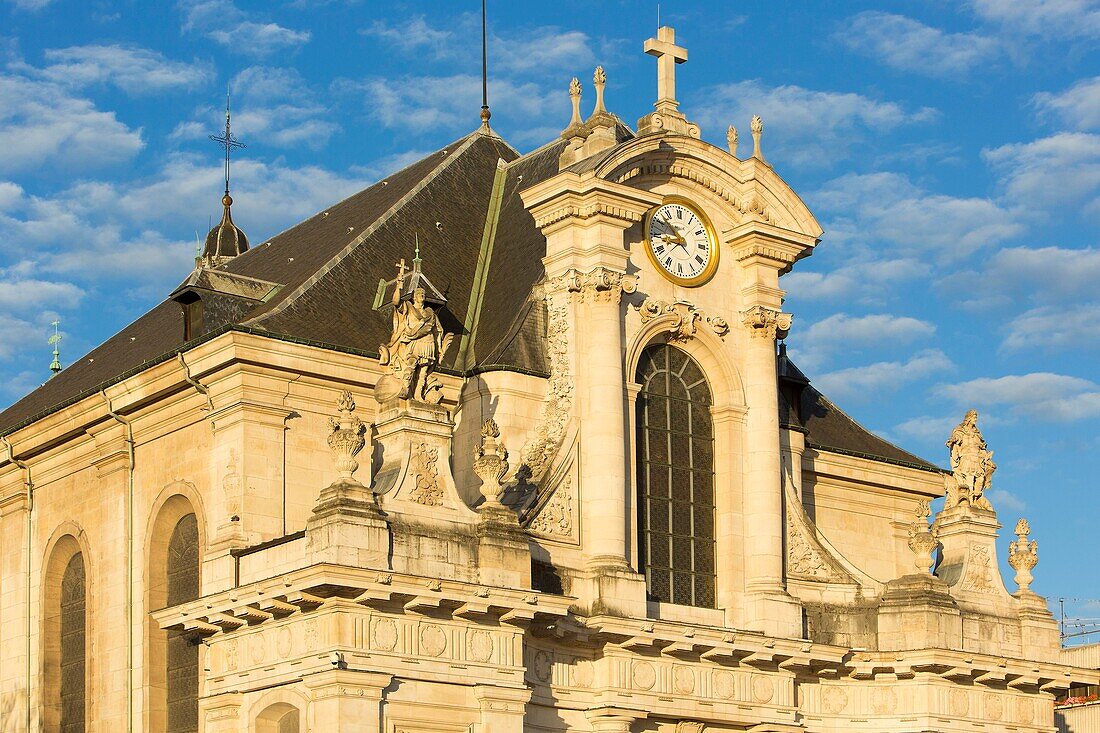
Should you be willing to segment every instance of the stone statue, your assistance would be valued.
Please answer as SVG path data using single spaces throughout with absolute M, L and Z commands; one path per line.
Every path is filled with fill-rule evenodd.
M 950 452 L 952 476 L 947 478 L 945 482 L 947 492 L 945 509 L 950 509 L 961 504 L 992 511 L 993 507 L 984 495 L 989 488 L 996 465 L 992 460 L 992 451 L 987 450 L 986 444 L 977 424 L 978 414 L 976 410 L 969 410 L 963 420 L 952 432 L 946 444 Z
M 425 303 L 426 290 L 422 287 L 415 288 L 411 301 L 402 301 L 402 294 L 405 278 L 404 264 L 402 260 L 395 285 L 392 303 L 394 307 L 392 336 L 388 343 L 380 346 L 380 365 L 391 367 L 393 374 L 381 378 L 376 388 L 376 396 L 380 402 L 395 398 L 416 400 L 437 404 L 442 401 L 442 383 L 431 376 L 452 342 L 453 334 L 445 334 L 435 310 Z

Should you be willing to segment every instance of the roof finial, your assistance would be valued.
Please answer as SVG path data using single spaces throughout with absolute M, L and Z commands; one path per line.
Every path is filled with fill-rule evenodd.
M 223 146 L 225 150 L 224 172 L 225 190 L 223 203 L 227 208 L 232 202 L 230 195 L 230 162 L 232 148 L 245 148 L 245 145 L 233 137 L 231 131 L 231 98 L 229 86 L 227 84 L 226 112 L 224 136 L 209 135 L 211 140 L 216 142 Z
M 764 127 L 762 118 L 758 115 L 754 115 L 751 120 L 750 128 L 752 134 L 754 146 L 752 157 L 756 158 L 763 162 L 766 162 L 762 152 L 761 143 L 762 135 Z
M 487 83 L 487 32 L 486 9 L 486 0 L 482 0 L 482 90 L 483 96 L 480 116 L 482 123 L 482 128 L 485 132 L 490 130 L 489 122 L 491 115 L 488 102 Z
M 59 359 L 59 345 L 62 340 L 63 336 L 59 333 L 58 329 L 60 321 L 55 319 L 52 323 L 54 330 L 54 334 L 48 338 L 48 343 L 53 345 L 53 360 L 50 365 L 50 370 L 54 376 L 63 369 Z
M 736 157 L 738 142 L 738 132 L 735 126 L 729 125 L 727 132 L 727 143 L 730 154 Z
M 594 72 L 593 78 L 593 82 L 596 93 L 596 101 L 593 116 L 604 114 L 607 112 L 604 101 L 604 91 L 607 79 L 605 69 L 601 66 L 597 66 Z

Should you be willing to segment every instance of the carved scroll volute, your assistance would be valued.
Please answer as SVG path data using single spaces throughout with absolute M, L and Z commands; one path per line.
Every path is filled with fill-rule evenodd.
M 329 418 L 332 431 L 328 437 L 328 442 L 334 456 L 337 470 L 343 478 L 350 479 L 359 465 L 355 458 L 365 445 L 365 436 L 366 426 L 354 413 L 356 406 L 350 391 L 345 390 L 341 394 L 338 404 L 339 418 Z
M 1038 563 L 1037 542 L 1032 539 L 1029 543 L 1030 526 L 1026 519 L 1020 518 L 1015 527 L 1016 540 L 1009 543 L 1009 564 L 1016 571 L 1014 579 L 1018 586 L 1020 592 L 1030 591 L 1030 585 L 1033 580 L 1032 570 Z
M 785 338 L 791 327 L 793 319 L 791 314 L 781 312 L 764 306 L 756 305 L 741 313 L 744 326 L 749 328 L 752 337 L 758 337 L 772 339 Z
M 474 450 L 474 471 L 482 481 L 481 491 L 485 499 L 482 509 L 501 507 L 500 497 L 503 491 L 501 482 L 509 468 L 507 460 L 508 453 L 500 436 L 500 430 L 495 420 L 489 419 L 484 422 L 481 432 L 481 440 Z
M 938 531 L 935 525 L 929 526 L 927 520 L 931 514 L 930 503 L 926 500 L 922 500 L 918 505 L 916 521 L 910 526 L 908 545 L 914 554 L 914 564 L 920 574 L 928 574 L 934 561 L 934 553 L 939 545 L 938 536 Z

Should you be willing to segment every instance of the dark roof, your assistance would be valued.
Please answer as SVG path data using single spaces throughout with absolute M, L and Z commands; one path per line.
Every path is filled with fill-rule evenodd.
M 444 326 L 456 333 L 455 344 L 444 357 L 444 367 L 456 367 L 463 335 L 470 351 L 462 366 L 475 371 L 502 368 L 546 375 L 546 301 L 533 295 L 544 276 L 545 240 L 517 193 L 558 173 L 558 160 L 567 143 L 560 138 L 522 157 L 499 137 L 478 131 L 463 138 L 256 246 L 216 269 L 195 270 L 171 296 L 198 291 L 233 301 L 209 310 L 206 317 L 222 319 L 205 325 L 202 336 L 208 338 L 229 328 L 322 344 L 356 353 L 373 353 L 389 338 L 390 320 L 372 309 L 379 281 L 393 279 L 398 261 L 413 262 L 414 236 L 419 238 L 423 272 L 445 297 Z M 7 432 L 195 344 L 184 342 L 183 309 L 169 298 L 0 414 L 0 431 Z M 782 423 L 806 431 L 811 446 L 931 470 L 941 469 L 877 437 L 856 423 L 816 390 L 784 355 L 780 361 L 780 407 Z M 476 286 L 479 258 L 492 242 L 492 253 L 484 269 L 484 286 Z M 480 300 L 480 314 L 467 312 Z

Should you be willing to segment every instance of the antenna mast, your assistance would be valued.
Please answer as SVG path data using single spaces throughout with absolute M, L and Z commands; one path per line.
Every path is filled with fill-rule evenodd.
M 487 83 L 487 32 L 486 9 L 486 0 L 482 0 L 482 94 L 482 104 L 480 116 L 484 130 L 489 130 L 489 122 L 491 115 L 488 102 Z

